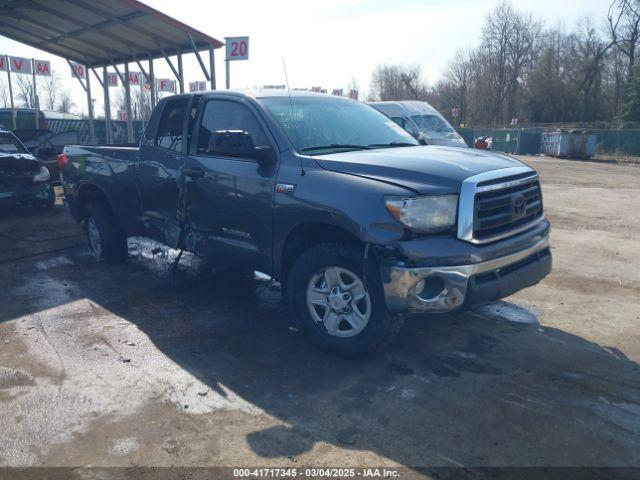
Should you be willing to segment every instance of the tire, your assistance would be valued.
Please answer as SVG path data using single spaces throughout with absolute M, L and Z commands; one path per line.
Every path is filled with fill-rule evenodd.
M 48 209 L 53 209 L 55 206 L 56 198 L 56 194 L 54 188 L 51 184 L 49 184 L 49 188 L 47 194 L 47 198 L 44 202 L 44 204 L 43 208 Z
M 127 258 L 128 253 L 126 237 L 117 224 L 113 221 L 108 208 L 103 202 L 91 202 L 86 205 L 83 227 L 88 240 L 91 253 L 94 258 L 98 261 L 104 261 L 110 263 L 115 263 L 124 262 Z
M 55 205 L 56 197 L 54 189 L 52 185 L 48 185 L 47 197 L 43 200 L 36 200 L 33 204 L 34 207 L 43 210 L 49 210 L 53 209 Z
M 357 357 L 375 352 L 391 341 L 398 332 L 403 322 L 402 317 L 390 315 L 386 307 L 382 286 L 375 261 L 369 259 L 366 268 L 366 283 L 363 279 L 364 260 L 362 254 L 350 247 L 340 244 L 321 244 L 312 247 L 301 255 L 294 263 L 288 278 L 287 298 L 302 331 L 311 343 L 323 350 L 345 357 Z M 343 300 L 346 292 L 352 297 L 349 302 L 335 302 L 335 296 Z M 337 292 L 333 289 L 337 282 L 339 288 Z M 326 302 L 322 299 L 326 293 Z M 336 273 L 339 278 L 336 282 Z

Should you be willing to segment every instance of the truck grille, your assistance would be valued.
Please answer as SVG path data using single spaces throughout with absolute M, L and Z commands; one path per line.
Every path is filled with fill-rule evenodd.
M 533 176 L 525 175 L 508 178 L 499 178 L 500 183 L 494 182 L 479 183 L 477 187 L 474 202 L 473 229 L 473 238 L 480 241 L 488 241 L 493 238 L 502 238 L 512 230 L 520 229 L 528 224 L 537 220 L 543 215 L 543 208 L 541 191 L 537 175 Z

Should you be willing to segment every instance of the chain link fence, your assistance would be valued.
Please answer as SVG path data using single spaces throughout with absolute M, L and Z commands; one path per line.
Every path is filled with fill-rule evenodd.
M 537 127 L 513 128 L 461 128 L 457 130 L 468 145 L 473 146 L 475 139 L 482 136 L 492 138 L 492 149 L 500 152 L 519 154 L 540 154 L 541 140 L 541 133 L 555 131 L 555 128 L 536 126 Z M 640 156 L 640 129 L 625 129 L 585 128 L 584 130 L 596 135 L 596 154 L 635 156 Z

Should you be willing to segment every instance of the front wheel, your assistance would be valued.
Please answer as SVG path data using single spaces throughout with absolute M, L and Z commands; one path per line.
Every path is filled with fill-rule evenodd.
M 365 261 L 361 253 L 350 247 L 339 244 L 322 244 L 310 248 L 297 259 L 290 272 L 288 294 L 290 302 L 302 331 L 312 343 L 324 350 L 344 356 L 359 356 L 378 350 L 389 342 L 397 333 L 402 323 L 402 318 L 392 315 L 387 311 L 381 284 L 375 263 L 371 260 Z

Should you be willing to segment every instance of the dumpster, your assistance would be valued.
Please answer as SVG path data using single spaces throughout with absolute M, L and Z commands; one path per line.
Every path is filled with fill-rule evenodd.
M 541 139 L 540 150 L 543 154 L 557 157 L 576 158 L 590 158 L 595 154 L 596 142 L 596 135 L 587 131 L 573 130 L 569 131 L 561 130 L 557 130 L 553 132 L 546 132 L 541 134 Z
M 536 132 L 529 132 L 522 129 L 510 129 L 508 130 L 496 130 L 493 134 L 492 150 L 508 153 L 519 154 L 535 154 L 539 153 L 540 139 L 540 134 Z

